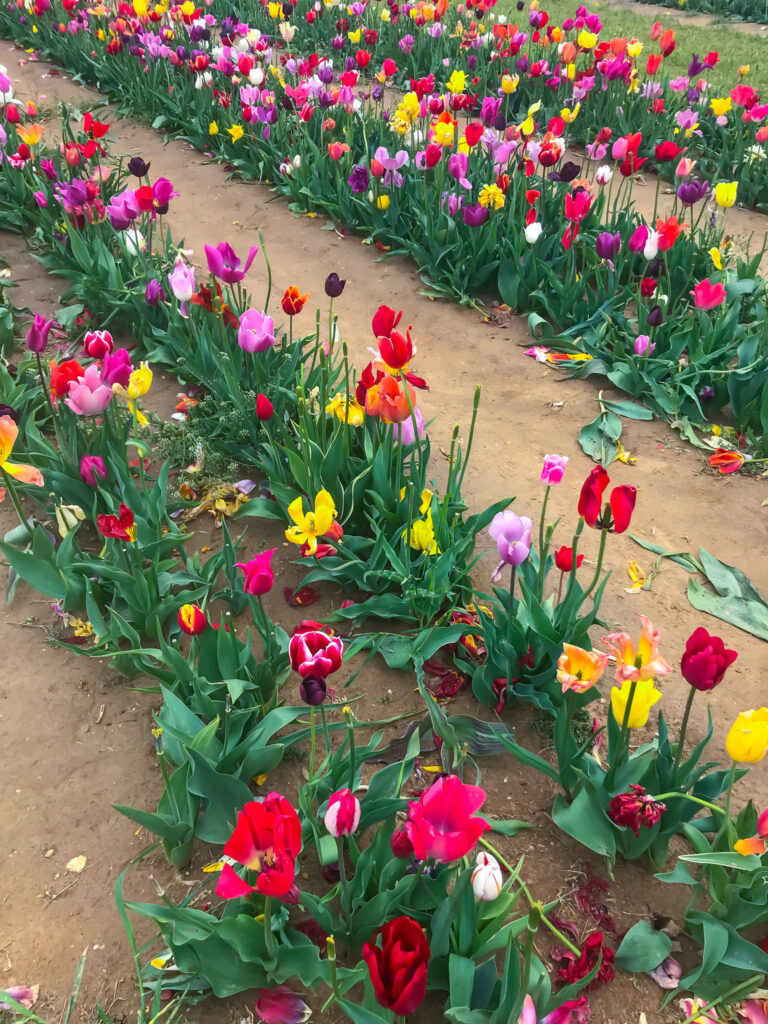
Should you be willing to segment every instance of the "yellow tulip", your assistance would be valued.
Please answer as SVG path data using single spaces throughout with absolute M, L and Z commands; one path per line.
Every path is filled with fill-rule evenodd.
M 503 74 L 501 81 L 501 87 L 503 92 L 508 95 L 514 93 L 518 86 L 520 80 L 518 75 Z
M 728 754 L 734 762 L 755 763 L 761 761 L 768 752 L 768 708 L 762 707 L 756 710 L 751 710 L 739 713 L 726 738 L 726 747 Z
M 447 90 L 454 94 L 459 94 L 463 93 L 466 83 L 466 74 L 462 71 L 458 70 L 454 70 L 451 75 L 446 85 Z
M 635 58 L 639 56 L 644 48 L 644 44 L 637 39 L 632 39 L 627 46 L 627 53 L 630 58 Z
M 209 122 L 209 135 L 213 136 L 217 134 L 219 130 L 216 121 Z
M 563 121 L 567 123 L 573 123 L 576 119 L 580 110 L 580 102 L 577 102 L 573 109 L 567 108 L 561 109 L 560 116 Z
M 347 32 L 350 42 L 357 45 L 360 41 L 361 35 L 361 28 L 356 30 Z
M 723 208 L 729 208 L 733 206 L 736 200 L 738 181 L 727 183 L 720 183 L 715 186 L 715 200 L 718 205 Z
M 135 400 L 144 396 L 149 390 L 151 386 L 153 378 L 153 373 L 146 362 L 141 362 L 140 367 L 130 374 L 127 392 L 129 398 Z
M 640 728 L 646 725 L 651 708 L 659 701 L 663 694 L 655 688 L 653 678 L 637 681 L 627 724 L 629 728 Z M 632 682 L 627 679 L 620 687 L 612 686 L 611 695 L 611 704 L 614 717 L 619 726 L 623 723 Z
M 431 511 L 430 509 L 424 519 L 413 521 L 410 531 L 406 528 L 403 532 L 403 536 L 407 536 L 410 546 L 414 549 L 430 555 L 441 554 L 436 541 Z
M 304 514 L 303 505 L 303 499 L 299 496 L 287 507 L 287 512 L 295 525 L 288 528 L 285 533 L 286 539 L 291 543 L 302 545 L 306 543 L 310 554 L 314 554 L 317 549 L 318 539 L 329 531 L 333 523 L 336 511 L 332 496 L 324 488 L 316 496 L 313 511 Z
M 710 108 L 717 117 L 723 116 L 729 112 L 732 108 L 732 101 L 730 97 L 723 98 L 712 98 L 710 101 Z
M 326 413 L 330 415 L 335 415 L 340 421 L 345 422 L 354 426 L 361 426 L 364 420 L 364 409 L 352 396 L 347 404 L 346 396 L 342 393 L 337 393 L 331 401 L 325 408 Z
M 235 125 L 227 129 L 227 131 L 230 135 L 233 142 L 235 142 L 242 138 L 244 134 L 244 131 L 241 125 Z
M 390 204 L 390 198 L 387 194 L 383 194 L 378 197 L 376 201 L 376 205 L 379 210 L 385 211 L 389 208 Z
M 607 655 L 592 651 L 587 651 L 575 645 L 564 643 L 563 648 L 563 654 L 558 658 L 557 673 L 557 679 L 562 686 L 563 693 L 571 690 L 580 694 L 591 688 L 600 678 L 609 660 Z
M 586 29 L 581 31 L 577 39 L 579 47 L 585 50 L 590 50 L 594 48 L 597 42 L 597 35 L 586 30 Z
M 713 247 L 709 249 L 709 254 L 716 269 L 721 271 L 723 266 L 722 261 L 722 255 L 718 247 Z
M 479 192 L 478 201 L 482 207 L 489 208 L 496 210 L 500 209 L 504 206 L 505 198 L 504 194 L 500 188 L 495 184 L 489 184 L 483 186 Z

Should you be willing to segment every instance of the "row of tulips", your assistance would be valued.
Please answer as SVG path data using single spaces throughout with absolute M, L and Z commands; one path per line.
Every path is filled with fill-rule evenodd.
M 306 1009 L 286 982 L 318 989 L 354 1022 L 389 1021 L 418 1012 L 429 997 L 450 1020 L 584 1020 L 587 986 L 611 982 L 614 961 L 629 969 L 673 968 L 663 939 L 655 938 L 641 961 L 631 955 L 637 932 L 614 951 L 595 930 L 580 948 L 532 895 L 488 835 L 513 833 L 521 824 L 480 815 L 487 793 L 463 780 L 483 754 L 509 752 L 559 785 L 552 816 L 562 831 L 601 855 L 642 856 L 661 866 L 671 836 L 684 831 L 703 874 L 692 881 L 711 909 L 692 913 L 685 926 L 704 947 L 702 964 L 679 980 L 680 987 L 716 997 L 768 962 L 739 932 L 754 922 L 764 870 L 764 814 L 730 815 L 732 784 L 768 751 L 768 711 L 743 712 L 728 735 L 729 771 L 702 762 L 706 740 L 685 755 L 685 727 L 675 743 L 661 715 L 656 738 L 633 751 L 631 740 L 661 696 L 653 680 L 671 669 L 659 654 L 660 637 L 646 621 L 637 646 L 626 633 L 605 639 L 617 667 L 609 714 L 586 745 L 576 742 L 573 722 L 592 699 L 609 656 L 592 653 L 589 635 L 607 581 L 600 571 L 609 533 L 626 531 L 635 512 L 635 491 L 596 467 L 581 487 L 572 544 L 553 551 L 555 531 L 543 508 L 536 545 L 531 520 L 498 506 L 467 518 L 460 496 L 468 456 L 454 444 L 444 497 L 429 482 L 429 435 L 418 409 L 413 336 L 396 311 L 381 306 L 371 320 L 378 355 L 354 377 L 332 312 L 346 282 L 328 275 L 329 327 L 299 339 L 293 331 L 308 297 L 289 287 L 279 303 L 287 328 L 277 329 L 268 301 L 255 307 L 242 282 L 258 251 L 238 256 L 226 242 L 205 247 L 206 284 L 161 225 L 176 189 L 137 158 L 115 172 L 106 151 L 108 126 L 88 117 L 79 131 L 67 124 L 61 151 L 13 154 L 0 168 L 3 194 L 52 230 L 44 261 L 66 275 L 99 314 L 64 331 L 37 315 L 15 375 L 1 368 L 0 470 L 20 526 L 1 546 L 16 575 L 53 600 L 79 653 L 102 657 L 154 679 L 164 700 L 153 733 L 165 788 L 157 809 L 119 808 L 159 837 L 173 866 L 186 865 L 199 841 L 222 847 L 214 906 L 126 904 L 156 922 L 166 945 L 142 971 L 155 1000 L 261 989 L 255 1006 L 264 1021 Z M 153 372 L 106 329 L 117 314 L 133 325 L 151 355 L 181 366 L 198 391 L 180 398 L 183 428 L 200 427 L 212 452 L 231 443 L 229 415 L 248 427 L 237 452 L 269 482 L 260 495 L 247 479 L 209 498 L 212 512 L 280 518 L 309 576 L 339 583 L 355 595 L 336 615 L 336 622 L 372 613 L 409 622 L 408 636 L 360 634 L 349 643 L 328 623 L 304 621 L 289 638 L 261 604 L 276 582 L 272 550 L 240 563 L 225 527 L 222 550 L 203 563 L 188 551 L 183 516 L 198 504 L 187 479 L 171 493 L 169 463 L 153 470 L 151 420 L 144 405 Z M 333 702 L 342 671 L 358 650 L 372 648 L 401 668 L 413 664 L 424 701 L 425 731 L 439 738 L 438 776 L 417 771 L 423 730 L 411 732 L 405 752 L 362 785 L 367 762 L 383 755 L 381 732 L 361 742 L 354 710 Z M 532 701 L 555 717 L 555 765 L 519 746 L 508 727 L 451 714 L 438 702 L 470 684 L 477 697 L 502 713 L 520 699 Z M 733 656 L 718 638 L 697 630 L 683 655 L 682 673 L 694 692 L 720 683 Z M 488 598 L 476 596 L 468 573 L 477 533 L 487 527 L 511 579 Z M 308 778 L 292 800 L 275 790 L 253 799 L 288 748 L 308 748 Z M 566 947 L 566 964 L 553 977 L 533 946 L 540 929 Z M 331 880 L 321 893 L 299 887 L 302 866 L 317 858 Z M 568 459 L 550 454 L 541 473 L 545 488 L 562 485 Z M 584 529 L 599 539 L 595 572 L 580 573 Z M 703 973 L 723 939 L 733 946 L 721 971 Z M 256 649 L 238 614 L 246 609 L 259 641 Z M 23 511 L 24 496 L 38 498 L 37 520 Z M 583 226 L 570 206 L 571 243 Z
M 763 445 L 768 414 L 761 400 L 768 374 L 764 281 L 757 274 L 761 252 L 748 259 L 736 253 L 725 232 L 727 211 L 742 190 L 763 181 L 768 106 L 742 81 L 726 96 L 714 96 L 704 77 L 717 61 L 717 53 L 694 59 L 686 81 L 663 79 L 660 63 L 675 45 L 674 33 L 652 32 L 661 49 L 641 90 L 637 67 L 643 44 L 628 40 L 600 41 L 600 20 L 583 9 L 565 26 L 552 26 L 543 10 L 531 10 L 529 33 L 495 21 L 493 32 L 440 32 L 438 43 L 457 35 L 463 46 L 426 75 L 414 66 L 409 91 L 402 95 L 384 87 L 398 78 L 385 56 L 378 82 L 369 80 L 369 64 L 343 52 L 377 13 L 376 5 L 353 5 L 349 15 L 360 22 L 323 53 L 314 19 L 299 50 L 301 10 L 268 3 L 254 12 L 257 26 L 182 7 L 120 8 L 119 15 L 73 8 L 66 21 L 44 3 L 20 15 L 13 6 L 0 13 L 10 31 L 98 82 L 125 105 L 225 159 L 247 176 L 268 177 L 302 209 L 319 210 L 385 246 L 411 253 L 430 287 L 468 302 L 489 293 L 549 324 L 550 344 L 571 356 L 568 371 L 581 375 L 599 373 L 669 421 L 702 427 L 728 405 L 742 444 Z M 452 15 L 413 7 L 384 23 L 426 32 Z M 149 194 L 111 207 L 105 216 L 128 237 Z M 653 217 L 639 217 L 632 198 L 638 175 L 657 174 Z M 559 56 L 552 85 L 530 56 L 511 59 L 526 48 Z M 21 168 L 35 161 L 35 132 L 28 142 L 11 138 L 10 158 Z M 674 182 L 673 208 L 661 210 L 659 185 L 665 176 Z M 471 59 L 492 69 L 488 81 L 455 65 Z M 23 132 L 33 129 L 12 102 L 5 105 Z M 587 146 L 576 162 L 571 148 L 578 141 Z M 329 5 L 318 20 L 334 17 Z

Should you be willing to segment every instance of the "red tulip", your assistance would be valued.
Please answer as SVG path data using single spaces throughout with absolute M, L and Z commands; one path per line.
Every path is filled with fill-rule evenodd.
M 84 369 L 78 361 L 73 359 L 67 360 L 58 365 L 54 358 L 49 362 L 50 378 L 50 389 L 53 397 L 62 397 L 68 394 L 70 383 L 84 375 Z
M 258 991 L 254 1005 L 257 1015 L 264 1024 L 297 1024 L 308 1019 L 307 1015 L 310 1010 L 305 1002 L 285 985 L 280 985 L 273 989 L 262 989 Z
M 413 857 L 413 846 L 404 827 L 394 831 L 390 837 L 390 847 L 393 854 L 396 858 L 405 859 L 409 859 Z
M 394 328 L 398 325 L 402 316 L 402 311 L 396 312 L 388 306 L 382 305 L 377 310 L 372 319 L 372 328 L 373 332 L 376 337 L 389 336 Z
M 666 140 L 656 145 L 655 150 L 656 159 L 662 162 L 670 162 L 676 159 L 683 150 L 673 142 Z
M 352 835 L 357 829 L 361 814 L 361 806 L 359 800 L 354 796 L 349 788 L 345 788 L 336 792 L 329 798 L 327 810 L 324 817 L 324 823 L 329 833 L 336 838 L 346 835 Z
M 464 132 L 467 143 L 470 148 L 474 147 L 479 141 L 485 129 L 481 123 L 477 122 L 472 122 L 466 125 L 465 132 Z
M 284 312 L 289 316 L 297 315 L 303 309 L 304 305 L 309 297 L 309 294 L 302 295 L 296 286 L 289 286 L 282 297 L 281 304 Z
M 688 639 L 681 661 L 681 671 L 683 676 L 692 687 L 700 691 L 710 691 L 721 682 L 727 669 L 737 658 L 737 652 L 726 648 L 722 639 L 714 635 L 710 635 L 704 627 L 698 627 Z
M 204 612 L 197 606 L 188 603 L 181 606 L 178 612 L 178 623 L 183 632 L 193 636 L 198 635 L 204 631 L 208 624 Z
M 407 1016 L 415 1012 L 423 1001 L 426 993 L 427 969 L 430 956 L 430 947 L 421 925 L 409 917 L 401 916 L 385 924 L 378 932 L 382 940 L 381 946 L 371 941 L 364 943 L 362 954 L 368 968 L 377 1002 L 398 1015 Z
M 612 515 L 612 531 L 617 534 L 625 532 L 629 526 L 636 501 L 637 489 L 631 485 L 622 485 L 613 489 L 610 496 L 610 507 Z M 604 528 L 611 529 L 609 526 Z
M 265 896 L 285 897 L 290 893 L 295 877 L 295 861 L 301 849 L 301 826 L 297 813 L 285 797 L 272 791 L 261 801 L 251 801 L 239 812 L 236 827 L 224 847 L 223 853 L 250 870 L 259 872 L 255 888 L 243 880 L 228 863 L 224 865 L 216 889 L 216 894 L 226 899 L 237 898 L 256 891 Z
M 414 349 L 410 334 L 410 325 L 405 335 L 394 329 L 388 337 L 378 337 L 379 352 L 384 363 L 392 369 L 398 370 L 407 365 L 413 356 Z
M 717 468 L 721 474 L 725 474 L 734 472 L 740 469 L 743 465 L 745 460 L 743 455 L 738 452 L 721 448 L 717 448 L 714 454 L 708 457 L 708 463 L 711 468 Z
M 573 565 L 573 548 L 563 545 L 560 549 L 555 552 L 554 556 L 556 568 L 563 572 L 571 572 Z M 581 567 L 584 557 L 583 553 L 577 556 L 577 568 Z
M 324 678 L 340 669 L 343 659 L 343 644 L 339 637 L 329 635 L 321 630 L 305 630 L 289 638 L 289 655 L 291 668 L 304 678 L 310 676 Z
M 135 542 L 135 522 L 133 513 L 125 504 L 121 502 L 118 516 L 110 514 L 97 516 L 97 528 L 103 537 Z
M 590 527 L 595 527 L 602 509 L 602 496 L 611 480 L 603 466 L 594 466 L 583 485 L 578 504 L 578 513 Z
M 271 419 L 274 413 L 274 409 L 273 405 L 267 396 L 262 393 L 257 394 L 256 409 L 256 415 L 259 420 L 264 421 Z
M 405 829 L 412 844 L 416 858 L 420 860 L 431 858 L 444 862 L 455 861 L 468 854 L 475 846 L 480 836 L 490 827 L 486 821 L 474 815 L 487 797 L 483 788 L 464 784 L 456 775 L 439 778 L 418 800 L 411 803 Z
M 637 489 L 630 485 L 622 485 L 614 488 L 610 495 L 608 503 L 603 510 L 603 495 L 611 480 L 603 466 L 595 466 L 582 487 L 578 505 L 578 512 L 590 527 L 622 534 L 629 527 L 636 500 Z
M 722 304 L 725 300 L 726 295 L 725 290 L 725 285 L 721 282 L 713 283 L 709 279 L 705 279 L 695 285 L 691 294 L 694 296 L 694 303 L 697 308 L 703 310 L 710 310 Z

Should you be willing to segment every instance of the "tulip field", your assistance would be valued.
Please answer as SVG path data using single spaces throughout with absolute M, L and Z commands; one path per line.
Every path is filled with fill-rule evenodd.
M 491 1024 L 768 1023 L 768 711 L 763 676 L 768 627 L 768 468 L 768 99 L 762 37 L 718 25 L 695 53 L 675 16 L 553 0 L 354 0 L 184 0 L 6 0 L 0 10 L 0 576 L 6 599 L 0 623 L 0 712 L 7 765 L 0 781 L 7 880 L 0 898 L 0 1023 L 214 1021 Z M 760 2 L 726 11 L 701 0 L 698 10 L 760 22 Z

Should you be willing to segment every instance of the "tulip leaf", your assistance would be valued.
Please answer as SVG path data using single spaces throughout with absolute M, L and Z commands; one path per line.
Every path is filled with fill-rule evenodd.
M 768 607 L 765 603 L 734 596 L 713 593 L 697 580 L 691 579 L 688 583 L 687 596 L 694 608 L 718 618 L 764 640 L 768 640 Z
M 616 952 L 615 959 L 616 964 L 628 971 L 636 973 L 650 971 L 659 966 L 670 953 L 673 943 L 665 932 L 653 929 L 648 921 L 642 919 L 629 929 Z
M 615 460 L 618 450 L 616 442 L 621 435 L 622 429 L 621 419 L 613 413 L 608 411 L 599 413 L 595 419 L 581 429 L 578 438 L 579 443 L 585 453 L 595 461 L 605 466 L 609 465 Z
M 556 825 L 579 842 L 601 855 L 613 858 L 616 852 L 615 836 L 610 823 L 600 808 L 593 802 L 589 790 L 583 788 L 577 794 L 570 806 L 561 794 L 557 796 L 553 809 L 552 816 Z
M 653 420 L 653 413 L 645 407 L 629 401 L 612 401 L 605 399 L 601 399 L 601 404 L 608 410 L 617 415 L 632 419 L 641 420 Z

